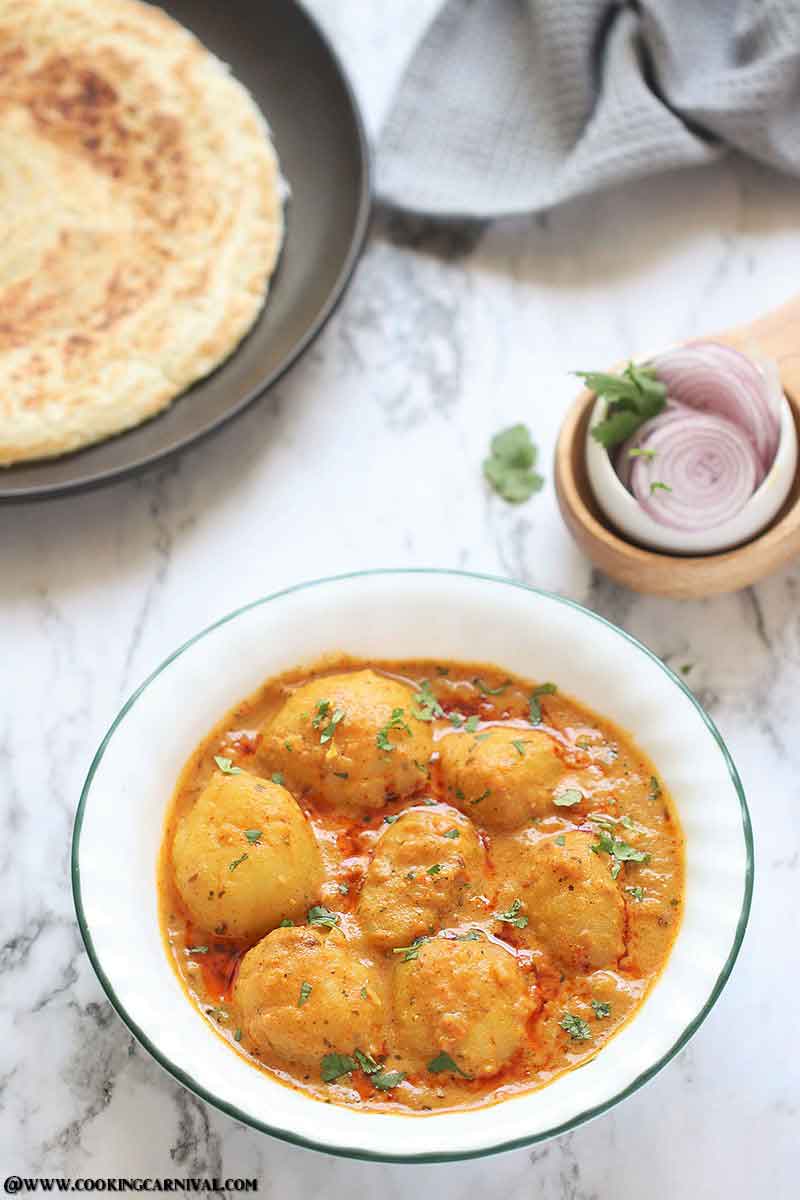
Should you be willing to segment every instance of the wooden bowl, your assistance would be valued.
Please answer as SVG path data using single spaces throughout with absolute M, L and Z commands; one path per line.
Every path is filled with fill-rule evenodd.
M 784 505 L 770 525 L 750 542 L 731 550 L 704 556 L 682 556 L 645 549 L 626 540 L 605 517 L 595 499 L 587 474 L 585 452 L 587 428 L 595 395 L 585 390 L 580 393 L 562 425 L 555 452 L 554 477 L 560 511 L 574 539 L 593 564 L 611 578 L 637 592 L 689 599 L 729 592 L 750 586 L 800 555 L 800 468 Z M 760 353 L 777 360 L 800 440 L 800 298 L 748 326 L 713 337 L 746 352 Z

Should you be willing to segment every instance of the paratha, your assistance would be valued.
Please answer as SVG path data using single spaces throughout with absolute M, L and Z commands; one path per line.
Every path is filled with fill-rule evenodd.
M 0 0 L 0 465 L 63 454 L 136 425 L 168 406 L 173 398 L 231 354 L 260 313 L 281 246 L 283 223 L 279 166 L 264 119 L 249 93 L 198 40 L 161 10 L 138 0 Z

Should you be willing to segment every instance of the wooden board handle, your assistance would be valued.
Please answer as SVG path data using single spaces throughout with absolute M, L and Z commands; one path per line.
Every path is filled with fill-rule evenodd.
M 723 341 L 746 353 L 762 354 L 775 360 L 778 364 L 784 391 L 795 399 L 800 401 L 800 295 L 746 325 L 719 335 L 715 340 Z

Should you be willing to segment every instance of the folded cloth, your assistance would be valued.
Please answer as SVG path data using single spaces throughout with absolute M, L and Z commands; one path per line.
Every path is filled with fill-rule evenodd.
M 666 169 L 707 162 L 733 148 L 790 173 L 800 174 L 800 0 L 638 0 L 637 4 L 603 0 L 446 0 L 413 54 L 381 134 L 377 158 L 377 188 L 380 198 L 398 208 L 437 216 L 494 217 L 548 208 L 567 198 Z

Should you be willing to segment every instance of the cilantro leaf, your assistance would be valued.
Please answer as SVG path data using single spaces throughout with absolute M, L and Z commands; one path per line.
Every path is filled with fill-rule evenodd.
M 625 886 L 625 892 L 631 896 L 634 901 L 641 902 L 644 898 L 645 893 L 643 887 L 639 885 L 634 886 Z
M 430 939 L 424 935 L 420 935 L 413 940 L 409 946 L 403 947 L 397 947 L 392 950 L 393 954 L 403 954 L 402 962 L 408 962 L 417 959 L 419 955 L 419 950 L 422 945 Z
M 590 847 L 595 854 L 607 854 L 612 858 L 611 873 L 612 878 L 616 879 L 619 874 L 624 862 L 647 863 L 651 855 L 633 847 L 623 840 L 617 838 L 613 833 L 606 829 L 601 829 L 598 833 L 598 842 Z
M 452 828 L 443 834 L 444 837 L 450 839 L 458 839 L 460 836 L 460 831 L 456 828 Z
M 365 1075 L 371 1075 L 376 1074 L 381 1071 L 381 1065 L 370 1055 L 366 1054 L 359 1049 L 354 1049 L 354 1056 Z
M 583 796 L 581 792 L 576 788 L 567 788 L 553 795 L 553 804 L 560 807 L 569 807 L 581 803 Z
M 593 999 L 591 1001 L 591 1006 L 597 1019 L 602 1019 L 611 1015 L 611 1004 Z
M 427 1064 L 428 1071 L 438 1074 L 447 1071 L 458 1074 L 467 1080 L 473 1078 L 463 1071 L 449 1054 L 441 1050 L 438 1055 Z
M 243 852 L 240 856 L 228 864 L 228 870 L 231 872 L 235 870 L 240 864 L 247 860 L 249 856 L 247 852 Z
M 522 904 L 520 899 L 516 898 L 506 912 L 496 912 L 492 915 L 496 920 L 510 924 L 515 927 L 521 929 L 527 927 L 530 919 L 525 915 L 519 915 Z
M 243 832 L 248 842 L 253 843 L 257 843 L 261 837 L 263 832 L 261 829 L 250 829 Z
M 306 1003 L 310 996 L 313 989 L 311 984 L 304 981 L 301 985 L 297 1007 L 301 1007 Z
M 483 467 L 484 476 L 499 495 L 510 503 L 520 503 L 526 501 L 544 486 L 544 478 L 534 470 L 538 454 L 537 448 L 532 441 L 528 428 L 523 424 L 517 424 L 498 433 L 492 439 L 490 445 L 490 456 L 484 460 Z
M 645 422 L 662 411 L 666 403 L 666 387 L 657 377 L 653 369 L 631 363 L 618 375 L 595 372 L 575 372 L 583 380 L 589 390 L 607 401 L 606 416 L 592 427 L 591 432 L 595 440 L 607 449 L 613 448 L 626 440 Z
M 338 924 L 340 919 L 340 915 L 332 912 L 323 905 L 315 905 L 308 910 L 307 917 L 307 924 L 311 926 L 316 925 L 332 928 Z
M 540 696 L 554 694 L 557 690 L 556 685 L 550 682 L 547 682 L 535 688 L 531 694 L 529 701 L 529 720 L 532 725 L 536 725 L 541 724 L 542 718 L 540 700 Z
M 483 695 L 494 696 L 502 694 L 510 684 L 510 678 L 504 683 L 497 687 L 491 688 L 479 677 L 474 677 L 473 683 Z
M 382 1091 L 387 1091 L 399 1085 L 406 1077 L 405 1073 L 397 1070 L 384 1071 L 382 1070 L 377 1074 L 373 1074 L 371 1078 L 372 1084 L 378 1089 Z
M 232 765 L 232 760 L 228 757 L 218 756 L 214 756 L 214 761 L 217 766 L 224 774 L 235 775 L 242 773 L 242 768 Z
M 417 707 L 411 712 L 416 719 L 428 722 L 445 715 L 443 709 L 434 695 L 429 680 L 424 680 L 420 683 L 418 693 L 413 697 Z
M 321 1061 L 321 1077 L 323 1082 L 331 1082 L 344 1075 L 351 1073 L 357 1069 L 357 1064 L 353 1057 L 337 1053 L 325 1054 Z
M 668 493 L 672 493 L 672 487 L 664 482 L 658 481 L 654 481 L 650 483 L 650 494 L 653 495 L 658 491 L 664 491 Z
M 572 1040 L 583 1041 L 590 1040 L 592 1036 L 590 1027 L 586 1021 L 575 1015 L 565 1011 L 562 1015 L 562 1019 L 559 1022 L 559 1026 L 567 1032 Z
M 379 731 L 376 736 L 376 743 L 378 748 L 386 752 L 392 752 L 395 748 L 394 744 L 390 741 L 389 736 L 390 731 L 396 729 L 406 732 L 410 736 L 412 736 L 412 731 L 410 727 L 404 719 L 404 708 L 393 708 L 390 719 Z
M 470 716 L 466 721 L 464 727 L 465 732 L 470 733 L 476 732 L 479 722 L 479 716 Z

